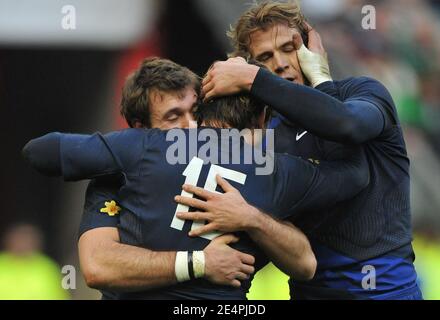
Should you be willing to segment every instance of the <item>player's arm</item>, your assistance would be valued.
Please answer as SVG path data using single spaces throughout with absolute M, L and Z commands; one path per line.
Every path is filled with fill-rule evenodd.
M 140 158 L 139 151 L 143 140 L 138 131 L 129 130 L 104 136 L 97 134 L 90 136 L 53 133 L 31 141 L 23 149 L 24 156 L 32 166 L 42 173 L 51 176 L 63 176 L 65 180 L 77 180 L 123 172 L 124 162 L 129 167 L 130 161 L 135 161 Z M 154 252 L 150 250 L 125 245 L 116 241 L 115 228 L 83 233 L 80 240 L 80 251 L 83 271 L 88 282 L 93 286 L 126 289 L 141 288 L 173 283 L 175 279 L 175 252 Z M 205 277 L 212 282 L 236 286 L 240 284 L 235 275 L 241 278 L 254 272 L 253 268 L 254 258 L 248 255 L 232 249 L 227 244 L 235 239 L 225 238 L 213 242 L 204 250 L 208 250 L 205 257 Z M 124 148 L 129 145 L 129 149 Z
M 217 184 L 226 192 L 222 194 L 213 193 L 191 185 L 184 185 L 184 190 L 197 195 L 200 199 L 176 196 L 176 201 L 189 206 L 203 210 L 205 212 L 198 212 L 178 213 L 178 218 L 196 220 L 206 220 L 210 222 L 204 226 L 190 232 L 190 236 L 198 236 L 213 231 L 231 232 L 238 231 L 246 231 L 249 235 L 265 252 L 268 256 L 282 271 L 298 280 L 308 280 L 313 277 L 316 269 L 316 260 L 307 237 L 298 229 L 290 223 L 275 219 L 247 203 L 238 190 L 221 177 L 217 176 Z
M 153 251 L 148 249 L 124 244 L 120 242 L 118 230 L 110 226 L 88 230 L 80 237 L 78 245 L 81 269 L 88 285 L 93 288 L 123 292 L 146 290 L 176 284 L 177 280 L 175 268 L 176 252 Z M 203 250 L 205 258 L 205 273 L 204 278 L 214 283 L 221 285 L 240 286 L 240 282 L 254 272 L 254 258 L 232 248 L 228 245 L 239 240 L 231 235 L 225 235 L 214 240 Z
M 130 135 L 123 132 L 111 134 L 105 137 L 100 134 L 89 135 L 71 134 L 65 134 L 54 132 L 29 141 L 23 149 L 22 154 L 29 164 L 42 174 L 49 176 L 61 176 L 67 181 L 75 181 L 120 173 L 124 171 L 119 155 L 123 154 L 121 146 L 122 142 L 128 143 Z M 139 143 L 135 138 L 132 143 L 130 140 L 130 150 L 136 150 Z
M 81 267 L 87 284 L 92 288 L 120 291 L 136 291 L 176 284 L 175 263 L 176 252 L 157 252 L 147 249 L 120 243 L 119 233 L 117 228 L 119 224 L 119 217 L 125 209 L 120 207 L 110 213 L 114 216 L 109 216 L 106 204 L 116 199 L 116 187 L 111 185 L 105 185 L 102 179 L 91 182 L 87 190 L 85 205 L 80 227 L 80 239 L 78 244 Z M 235 237 L 227 236 L 213 242 L 203 250 L 205 258 L 205 278 L 217 284 L 236 286 L 240 283 L 233 275 L 243 274 L 249 277 L 254 271 L 254 258 L 231 248 L 228 244 L 236 241 Z
M 232 58 L 227 61 L 215 63 L 203 81 L 203 89 L 206 99 L 236 93 L 242 91 L 247 91 L 277 111 L 288 119 L 324 139 L 345 143 L 359 144 L 377 137 L 394 123 L 392 114 L 393 106 L 392 98 L 384 86 L 375 80 L 366 78 L 352 89 L 352 95 L 345 101 L 340 101 L 327 93 L 335 91 L 333 82 L 329 81 L 319 85 L 317 89 L 293 83 L 254 65 L 247 64 L 243 58 Z
M 201 220 L 208 220 L 208 224 L 190 233 L 192 237 L 216 230 L 226 232 L 245 231 L 265 250 L 267 255 L 286 273 L 298 279 L 308 279 L 314 272 L 314 257 L 307 239 L 301 231 L 288 224 L 279 221 L 265 214 L 251 205 L 242 197 L 240 193 L 222 178 L 217 177 L 217 183 L 225 190 L 224 194 L 212 193 L 200 188 L 192 186 L 184 186 L 185 191 L 196 194 L 200 199 L 177 196 L 175 201 L 204 211 L 179 213 L 178 217 L 182 219 Z M 316 166 L 299 158 L 291 157 L 279 163 L 278 171 L 285 194 L 279 197 L 284 200 L 277 215 L 278 218 L 291 219 L 309 210 L 327 208 L 339 202 L 353 197 L 369 184 L 369 170 L 365 155 L 359 146 L 355 151 L 344 160 L 325 163 Z
M 392 120 L 387 111 L 391 109 L 392 100 L 386 89 L 378 82 L 367 78 L 361 83 L 357 84 L 356 92 L 346 101 L 341 101 L 324 92 L 324 90 L 335 90 L 333 82 L 327 82 L 320 85 L 318 89 L 322 88 L 323 92 L 313 88 L 293 83 L 277 76 L 264 69 L 260 69 L 252 85 L 251 93 L 256 97 L 262 100 L 288 119 L 324 139 L 345 143 L 360 144 L 375 138 L 391 126 Z
M 292 220 L 301 215 L 311 211 L 318 211 L 330 208 L 339 203 L 352 198 L 368 186 L 370 179 L 370 174 L 368 162 L 364 151 L 361 146 L 356 146 L 350 149 L 343 149 L 335 152 L 346 156 L 344 159 L 335 161 L 322 161 L 317 165 L 313 165 L 296 158 L 298 167 L 301 173 L 300 175 L 292 175 L 290 174 L 296 170 L 288 167 L 286 171 L 291 179 L 296 179 L 301 182 L 302 186 L 295 183 L 290 183 L 289 190 L 295 190 L 295 194 L 302 196 L 300 198 L 296 197 L 292 198 L 290 209 L 284 211 L 285 215 L 279 217 L 286 220 L 287 216 Z M 323 215 L 322 220 L 327 218 Z M 333 154 L 332 157 L 337 157 Z

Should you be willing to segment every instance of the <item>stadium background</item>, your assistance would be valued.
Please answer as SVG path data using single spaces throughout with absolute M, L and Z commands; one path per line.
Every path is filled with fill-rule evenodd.
M 92 133 L 123 128 L 124 123 L 117 113 L 120 89 L 127 75 L 146 56 L 157 55 L 169 58 L 188 67 L 202 76 L 213 61 L 225 58 L 230 48 L 224 32 L 238 17 L 249 1 L 225 0 L 131 0 L 127 1 L 113 0 L 0 0 L 0 66 L 1 154 L 0 161 L 1 175 L 0 236 L 3 240 L 0 256 L 0 299 L 20 298 L 99 299 L 98 292 L 87 288 L 79 272 L 77 253 L 77 229 L 81 216 L 85 183 L 68 184 L 40 176 L 25 164 L 19 151 L 29 139 L 53 131 Z M 349 76 L 370 75 L 382 81 L 390 90 L 398 107 L 412 164 L 412 205 L 417 269 L 425 298 L 440 299 L 440 21 L 440 1 L 416 0 L 365 1 L 361 0 L 301 0 L 304 13 L 320 32 L 329 55 L 333 77 L 337 79 Z M 288 299 L 286 277 L 269 266 L 258 274 L 249 298 L 257 299 Z M 76 289 L 65 292 L 57 287 L 61 280 L 61 266 L 72 265 L 78 270 Z M 367 4 L 376 6 L 377 30 L 362 30 L 362 7 Z M 76 30 L 64 30 L 61 26 L 64 5 L 74 5 L 76 16 Z M 16 258 L 13 251 L 25 245 L 39 253 L 30 258 Z M 23 223 L 34 227 L 13 228 Z

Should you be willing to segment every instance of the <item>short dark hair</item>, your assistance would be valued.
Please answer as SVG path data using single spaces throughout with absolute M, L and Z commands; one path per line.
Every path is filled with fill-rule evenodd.
M 198 95 L 200 88 L 200 78 L 189 69 L 169 60 L 156 57 L 144 59 L 139 68 L 128 77 L 123 88 L 120 109 L 121 114 L 126 120 L 130 127 L 134 127 L 136 122 L 140 122 L 144 126 L 148 128 L 151 127 L 150 110 L 150 90 L 155 89 L 167 93 L 172 93 L 179 94 L 188 87 L 193 87 Z
M 194 114 L 196 120 L 199 126 L 204 122 L 208 126 L 227 124 L 232 128 L 235 128 L 241 130 L 246 129 L 253 129 L 258 127 L 258 119 L 261 115 L 266 105 L 258 100 L 245 93 L 241 93 L 239 94 L 216 98 L 208 102 L 199 104 Z

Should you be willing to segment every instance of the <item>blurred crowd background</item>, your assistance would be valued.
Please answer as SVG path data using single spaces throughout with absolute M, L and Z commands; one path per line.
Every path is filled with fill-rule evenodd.
M 118 112 L 120 90 L 125 78 L 144 57 L 155 55 L 169 58 L 203 75 L 213 61 L 225 58 L 230 49 L 225 32 L 246 8 L 250 0 L 125 0 L 0 0 L 0 108 L 2 114 L 0 167 L 1 171 L 0 237 L 2 241 L 0 255 L 0 299 L 95 299 L 100 297 L 97 291 L 87 288 L 80 273 L 77 254 L 77 232 L 84 202 L 85 183 L 70 184 L 40 176 L 26 165 L 19 154 L 28 139 L 53 131 L 91 133 L 97 131 L 105 132 L 126 127 Z M 416 265 L 425 298 L 440 299 L 440 0 L 414 0 L 301 0 L 302 7 L 311 24 L 320 32 L 329 55 L 333 78 L 338 79 L 351 76 L 368 75 L 382 81 L 391 92 L 395 100 L 403 127 L 411 161 L 412 203 Z M 269 266 L 257 274 L 249 299 L 287 299 L 288 291 L 285 276 Z M 362 7 L 373 4 L 376 12 L 376 30 L 362 29 Z M 76 16 L 76 30 L 62 29 L 63 10 L 64 5 L 73 5 Z M 77 271 L 75 284 L 67 290 L 61 288 L 63 266 L 73 266 Z

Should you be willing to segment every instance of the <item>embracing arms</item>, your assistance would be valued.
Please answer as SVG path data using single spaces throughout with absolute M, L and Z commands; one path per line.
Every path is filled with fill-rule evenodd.
M 110 290 L 121 292 L 127 292 L 144 290 L 177 284 L 175 269 L 176 252 L 161 252 L 124 244 L 120 242 L 118 230 L 113 227 L 90 229 L 82 235 L 78 243 L 81 268 L 87 284 L 92 288 Z M 228 245 L 239 240 L 235 236 L 226 235 L 213 240 L 203 251 L 205 255 L 205 279 L 217 284 L 239 287 L 242 281 L 254 272 L 254 258 L 247 254 L 242 253 L 232 248 Z

